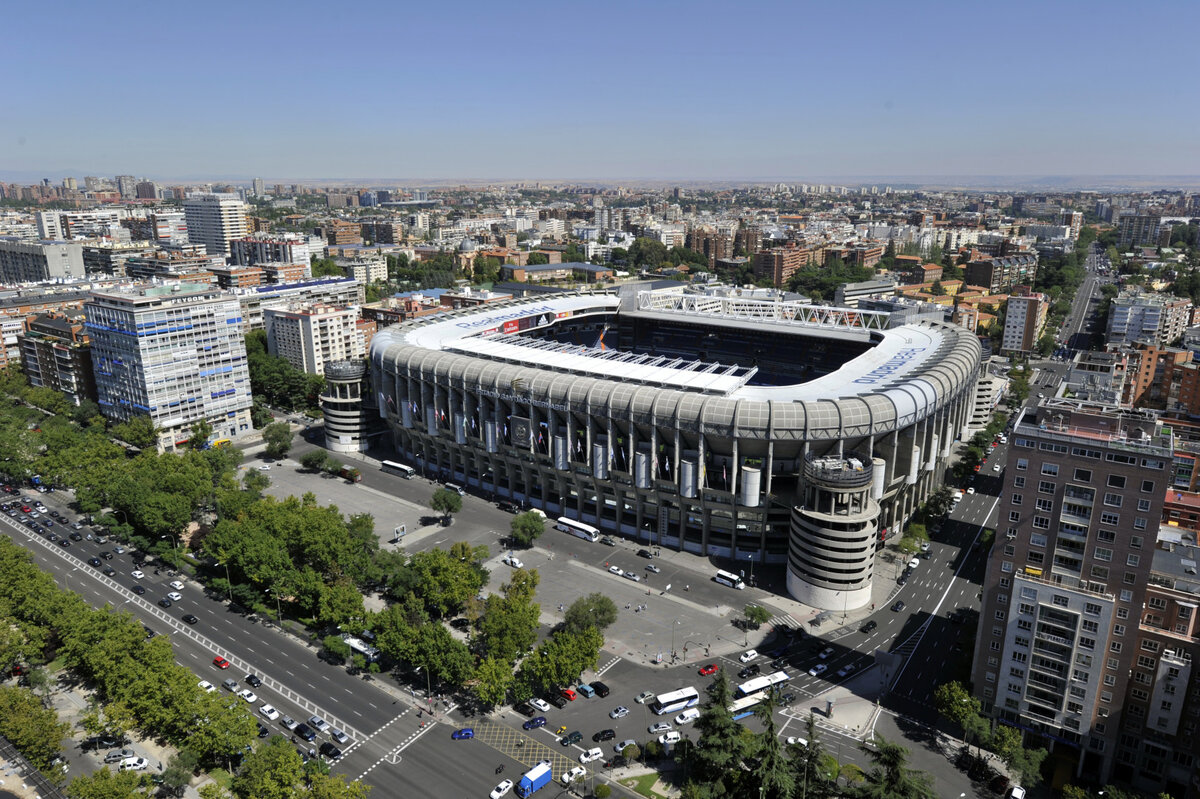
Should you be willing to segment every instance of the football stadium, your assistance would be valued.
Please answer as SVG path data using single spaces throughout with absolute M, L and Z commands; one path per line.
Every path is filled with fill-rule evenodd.
M 617 535 L 649 545 L 704 554 L 736 577 L 753 563 L 786 563 L 788 592 L 803 603 L 833 610 L 869 603 L 876 549 L 938 485 L 943 460 L 970 420 L 981 359 L 981 345 L 970 331 L 938 320 L 899 324 L 886 313 L 673 289 L 549 294 L 496 302 L 423 317 L 383 329 L 373 338 L 370 354 L 372 381 L 398 457 L 429 477 L 457 483 L 483 495 L 541 509 L 565 530 L 586 537 Z

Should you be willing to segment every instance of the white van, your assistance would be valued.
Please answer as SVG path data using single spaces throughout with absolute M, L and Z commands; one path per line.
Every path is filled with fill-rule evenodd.
M 444 488 L 450 491 L 456 492 L 461 496 L 465 496 L 465 491 L 462 487 L 457 484 L 448 482 L 444 484 Z
M 962 490 L 956 489 L 953 493 L 953 502 L 956 503 L 960 502 L 963 498 L 964 495 Z
M 674 720 L 676 725 L 679 726 L 696 721 L 700 716 L 700 710 L 696 708 L 688 708 L 678 715 Z

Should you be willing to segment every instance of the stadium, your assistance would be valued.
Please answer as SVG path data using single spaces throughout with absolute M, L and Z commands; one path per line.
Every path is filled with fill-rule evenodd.
M 970 420 L 982 349 L 972 332 L 944 322 L 924 321 L 896 326 L 886 313 L 674 290 L 553 294 L 491 303 L 417 319 L 384 329 L 373 338 L 370 354 L 372 381 L 397 452 L 422 473 L 593 526 L 602 533 L 707 556 L 734 572 L 753 571 L 753 563 L 787 563 L 787 591 L 804 604 L 828 609 L 857 608 L 869 602 L 877 545 L 893 530 L 897 530 L 937 483 L 941 463 Z

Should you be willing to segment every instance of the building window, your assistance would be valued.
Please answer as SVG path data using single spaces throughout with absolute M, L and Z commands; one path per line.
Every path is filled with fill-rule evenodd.
M 1027 555 L 1027 562 L 1037 565 L 1043 564 L 1045 556 L 1043 552 L 1031 551 Z
M 1134 529 L 1143 530 L 1147 528 L 1147 522 L 1146 518 L 1142 517 L 1136 517 L 1133 525 Z
M 1047 544 L 1047 535 L 1035 533 L 1030 535 L 1030 545 L 1044 548 Z
M 1152 657 L 1144 655 L 1139 655 L 1136 662 L 1138 667 L 1153 670 L 1156 664 L 1156 659 Z
M 1039 487 L 1038 489 L 1039 493 L 1054 494 L 1057 485 L 1051 481 L 1039 481 Z
M 1011 579 L 1004 577 L 1006 578 L 1000 578 L 999 583 L 1000 588 L 1009 588 L 1011 585 Z
M 1154 481 L 1144 480 L 1141 485 L 1141 491 L 1145 493 L 1154 493 L 1155 487 Z
M 1111 492 L 1105 492 L 1103 501 L 1106 506 L 1114 507 L 1118 508 L 1122 506 L 1123 500 L 1122 496 L 1119 494 Z
M 1004 630 L 1003 626 L 996 625 L 992 629 L 992 636 L 999 637 L 1003 636 Z
M 1115 686 L 1116 681 L 1116 677 L 1112 675 L 1105 675 L 1103 679 L 1104 685 L 1112 687 Z
M 1098 633 L 1099 626 L 1098 622 L 1088 619 L 1082 620 L 1081 629 L 1086 632 L 1095 634 Z
M 1094 558 L 1101 561 L 1108 562 L 1112 560 L 1112 549 L 1097 547 L 1094 552 Z
M 1053 510 L 1053 500 L 1039 499 L 1035 502 L 1036 510 L 1045 512 L 1049 512 Z
M 1111 543 L 1115 541 L 1115 532 L 1102 529 L 1098 531 L 1097 536 L 1098 540 Z
M 1092 478 L 1092 474 L 1091 470 L 1085 469 L 1074 469 L 1074 480 L 1085 482 L 1090 482 Z
M 1143 639 L 1140 644 L 1140 649 L 1151 652 L 1158 652 L 1160 648 L 1160 644 L 1158 642 L 1151 639 Z
M 1014 523 L 1018 523 L 1020 520 L 1020 513 L 1017 511 L 1010 511 L 1008 518 L 1009 522 Z
M 1123 578 L 1122 582 L 1125 584 L 1132 585 L 1136 583 L 1136 579 L 1137 575 L 1133 572 L 1126 572 L 1123 574 Z
M 1084 612 L 1089 615 L 1099 615 L 1102 611 L 1102 606 L 1090 602 L 1085 604 Z
M 1013 570 L 1013 562 L 1006 561 L 1001 563 L 1003 564 L 1001 569 L 1003 573 L 1011 573 Z
M 1126 631 L 1125 625 L 1114 625 L 1113 630 L 1113 635 L 1118 636 L 1123 636 Z
M 1143 536 L 1131 536 L 1129 544 L 1130 548 L 1137 549 L 1141 549 L 1143 544 Z
M 1023 496 L 1019 493 L 1014 493 L 1011 497 L 1010 504 L 1015 506 L 1019 506 L 1023 504 Z
M 1139 499 L 1137 503 L 1137 510 L 1140 512 L 1145 512 L 1150 510 L 1151 506 L 1151 501 L 1147 499 Z
M 1007 604 L 1009 598 L 1007 594 L 1002 593 L 997 595 L 997 602 L 1000 604 Z
M 1101 523 L 1106 525 L 1119 526 L 1119 514 L 1106 512 L 1102 512 L 1100 518 Z
M 1004 547 L 1003 554 L 1007 557 L 1011 557 L 1015 555 L 1015 546 L 1009 544 Z
M 1093 566 L 1091 568 L 1091 577 L 1098 580 L 1108 580 L 1109 571 L 1107 567 Z
M 1054 594 L 1052 598 L 1052 603 L 1057 606 L 1064 607 L 1069 607 L 1069 597 L 1062 595 Z
M 1027 470 L 1029 462 L 1028 459 L 1022 458 L 1018 458 L 1016 462 L 1016 469 L 1022 471 Z
M 1005 611 L 1001 610 L 996 610 L 994 616 L 996 620 L 1003 621 L 1006 617 Z
M 1148 692 L 1142 689 L 1132 688 L 1130 691 L 1130 697 L 1136 701 L 1143 702 L 1147 700 L 1149 696 Z
M 1122 644 L 1119 642 L 1110 642 L 1110 652 L 1114 654 L 1118 654 L 1121 652 Z
M 989 645 L 990 651 L 1000 651 L 1001 647 L 1000 642 L 996 641 L 992 641 Z
M 1139 565 L 1140 560 L 1140 556 L 1131 554 L 1127 556 L 1127 566 L 1135 567 Z
M 1026 648 L 1029 648 L 1030 644 L 1030 638 L 1023 636 L 1014 636 L 1014 645 Z
M 1041 469 L 1041 474 L 1048 476 L 1058 476 L 1059 472 L 1059 468 L 1057 464 L 1047 463 L 1043 463 Z
M 1094 650 L 1095 646 L 1095 639 L 1088 637 L 1083 637 L 1082 635 L 1079 639 L 1079 643 L 1080 647 L 1089 650 Z
M 1025 478 L 1022 476 L 1018 476 L 1014 478 L 1014 487 L 1019 488 L 1025 487 Z
M 1126 479 L 1123 475 L 1110 474 L 1107 479 L 1107 486 L 1115 488 L 1125 488 L 1126 484 Z
M 1190 619 L 1192 612 L 1192 608 L 1185 605 L 1180 605 L 1177 610 L 1178 610 L 1178 618 L 1183 619 Z
M 1132 591 L 1128 590 L 1121 590 L 1119 596 L 1120 602 L 1132 602 Z
M 1032 614 L 1035 612 L 1035 608 L 1032 604 L 1024 603 L 1020 603 L 1018 607 L 1018 614 Z

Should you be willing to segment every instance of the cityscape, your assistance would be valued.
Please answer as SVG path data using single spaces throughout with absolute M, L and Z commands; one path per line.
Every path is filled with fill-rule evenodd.
M 406 7 L 368 2 L 344 14 L 306 2 L 184 9 L 19 8 L 9 14 L 11 55 L 38 65 L 0 110 L 0 799 L 356 799 L 405 796 L 666 799 L 1200 798 L 1200 576 L 1200 118 L 1167 76 L 1193 75 L 1195 58 L 1161 37 L 1200 25 L 1200 8 L 1164 1 L 1131 19 L 1127 7 L 1046 5 L 825 8 L 798 4 Z M 98 42 L 149 42 L 155 62 L 98 61 Z M 1115 97 L 1173 111 L 1169 122 L 1129 121 Z M 1101 78 L 1097 51 L 1128 59 Z M 1002 48 L 987 64 L 968 63 L 979 45 Z M 45 86 L 71 87 L 50 105 Z

